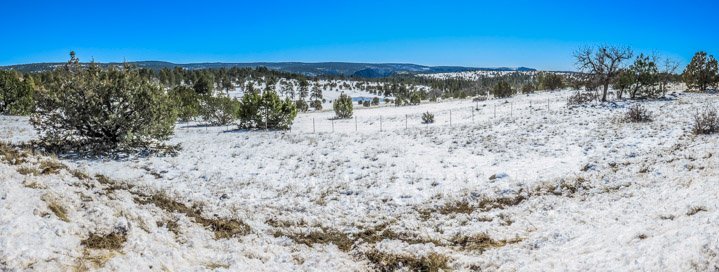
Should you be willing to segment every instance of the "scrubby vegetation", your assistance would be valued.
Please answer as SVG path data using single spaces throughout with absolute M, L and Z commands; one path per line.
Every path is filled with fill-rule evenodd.
M 118 68 L 103 69 L 92 64 L 87 67 L 81 66 L 73 53 L 69 62 L 57 72 L 63 77 L 54 84 L 40 90 L 35 112 L 30 120 L 39 134 L 39 145 L 49 150 L 60 151 L 75 151 L 100 153 L 121 149 L 153 149 L 172 135 L 177 115 L 169 97 L 159 86 L 140 76 L 137 70 L 128 65 Z
M 496 85 L 493 90 L 492 94 L 497 98 L 503 98 L 510 97 L 513 95 L 513 91 L 511 87 L 508 83 L 504 81 L 499 81 Z
M 0 70 L 0 114 L 21 115 L 26 115 L 31 113 L 34 108 L 34 86 L 32 77 L 28 76 L 21 78 L 19 74 L 9 71 L 4 71 Z
M 343 119 L 351 118 L 353 114 L 353 107 L 352 98 L 344 93 L 340 95 L 340 97 L 333 102 L 333 108 L 335 112 L 336 116 L 336 118 Z
M 711 134 L 719 132 L 719 114 L 715 108 L 708 107 L 703 110 L 695 113 L 694 116 L 692 131 L 696 134 Z
M 709 55 L 705 52 L 701 51 L 696 53 L 689 64 L 688 64 L 683 73 L 683 79 L 687 86 L 691 89 L 702 91 L 706 91 L 709 87 L 714 86 L 719 82 L 719 70 L 717 60 L 711 55 Z
M 212 125 L 227 125 L 237 120 L 240 112 L 241 104 L 237 99 L 222 95 L 216 96 L 203 96 L 200 109 L 201 115 L 204 121 Z
M 288 98 L 281 100 L 275 91 L 266 90 L 261 94 L 256 91 L 252 91 L 245 94 L 241 101 L 239 117 L 240 119 L 240 128 L 251 129 L 255 128 L 274 129 L 289 129 L 293 122 L 297 114 L 297 109 L 295 104 Z
M 641 105 L 639 104 L 635 104 L 631 106 L 630 106 L 625 115 L 625 120 L 629 122 L 648 122 L 652 121 L 652 116 L 651 112 Z
M 422 114 L 422 123 L 425 124 L 429 124 L 434 123 L 434 114 L 433 114 L 429 112 L 426 112 Z

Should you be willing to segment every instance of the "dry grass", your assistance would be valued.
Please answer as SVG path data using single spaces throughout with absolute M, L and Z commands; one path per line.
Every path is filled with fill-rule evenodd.
M 519 204 L 528 198 L 520 192 L 515 196 L 509 196 L 493 198 L 486 198 L 482 199 L 479 203 L 478 208 L 483 211 L 489 211 L 495 209 L 503 209 L 510 206 L 514 206 Z
M 213 231 L 216 239 L 230 238 L 245 235 L 251 231 L 250 227 L 243 222 L 233 219 L 211 219 L 203 217 L 199 209 L 195 208 L 191 208 L 183 204 L 173 200 L 166 196 L 162 195 L 154 195 L 147 197 L 139 197 L 134 200 L 141 204 L 152 204 L 160 208 L 169 212 L 176 212 L 181 213 L 188 217 L 192 218 L 197 223 Z
M 94 271 L 103 266 L 107 262 L 118 254 L 114 251 L 92 251 L 87 248 L 83 250 L 83 256 L 77 260 L 77 264 L 73 267 L 72 271 L 82 272 L 87 271 Z
M 161 221 L 157 222 L 157 226 L 160 227 L 166 227 L 168 230 L 176 235 L 180 235 L 179 224 L 178 225 L 177 221 L 169 220 L 165 220 L 167 221 Z
M 692 130 L 695 134 L 711 134 L 719 132 L 719 113 L 714 109 L 708 107 L 702 111 L 695 113 L 694 117 L 694 121 L 693 125 Z
M 314 244 L 334 244 L 341 250 L 346 252 L 352 248 L 354 241 L 347 235 L 338 231 L 326 228 L 322 228 L 321 230 L 308 232 L 309 233 L 298 233 L 284 232 L 279 230 L 272 234 L 276 237 L 287 237 L 297 243 L 311 246 Z
M 122 248 L 127 239 L 126 235 L 127 234 L 123 233 L 114 232 L 106 235 L 95 234 L 97 233 L 91 233 L 89 237 L 81 242 L 81 245 L 85 246 L 86 248 L 95 249 L 118 250 Z
M 40 171 L 36 168 L 31 167 L 27 166 L 21 166 L 16 169 L 17 172 L 22 175 L 29 175 L 38 176 L 40 173 Z
M 521 241 L 521 239 L 503 240 L 497 240 L 493 239 L 483 232 L 479 234 L 470 236 L 456 236 L 451 239 L 451 243 L 455 246 L 459 247 L 463 250 L 477 251 L 482 252 L 488 249 L 502 247 L 508 244 L 516 243 Z
M 12 147 L 11 144 L 0 142 L 0 155 L 3 161 L 4 161 L 11 165 L 19 165 L 23 163 L 27 162 L 27 158 L 29 157 L 29 153 L 25 151 Z
M 450 260 L 449 257 L 436 253 L 431 253 L 425 256 L 415 256 L 406 254 L 393 254 L 375 250 L 365 253 L 365 255 L 378 271 L 395 271 L 403 269 L 406 269 L 410 271 L 427 271 L 432 272 L 449 270 L 447 264 Z
M 625 112 L 624 120 L 627 122 L 641 123 L 646 122 L 651 122 L 652 120 L 652 113 L 646 109 L 646 108 L 639 104 L 635 104 L 631 106 L 630 106 L 626 113 Z
M 45 159 L 41 161 L 40 162 L 38 168 L 39 171 L 41 175 L 55 174 L 59 174 L 60 170 L 67 169 L 67 167 L 66 166 L 55 159 Z
M 708 211 L 705 207 L 701 206 L 697 206 L 690 208 L 688 212 L 687 210 L 686 216 L 690 216 L 694 215 L 700 212 L 704 212 Z
M 70 221 L 67 215 L 67 212 L 65 208 L 58 203 L 53 201 L 49 202 L 46 201 L 47 204 L 49 209 L 60 219 L 65 222 L 69 222 Z

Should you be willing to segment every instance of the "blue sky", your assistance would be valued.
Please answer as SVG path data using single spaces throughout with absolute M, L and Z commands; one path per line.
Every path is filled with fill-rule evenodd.
M 112 61 L 161 60 L 181 63 L 202 62 L 305 61 L 395 62 L 431 65 L 454 65 L 479 67 L 524 66 L 549 70 L 574 70 L 572 52 L 579 47 L 601 43 L 632 46 L 636 51 L 653 52 L 687 63 L 695 51 L 704 50 L 719 56 L 719 1 L 581 1 L 372 1 L 87 1 L 67 1 L 3 0 L 0 4 L 0 37 L 0 65 L 55 61 L 66 61 L 69 50 L 75 50 L 81 60 Z

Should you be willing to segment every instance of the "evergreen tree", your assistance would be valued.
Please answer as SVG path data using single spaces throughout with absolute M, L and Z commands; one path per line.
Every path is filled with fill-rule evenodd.
M 201 75 L 195 82 L 193 86 L 193 88 L 197 94 L 202 95 L 210 95 L 213 93 L 214 87 L 214 83 L 212 79 L 205 75 Z
M 34 84 L 32 78 L 28 74 L 23 81 L 15 72 L 0 70 L 0 114 L 21 115 L 26 115 L 31 113 L 34 107 Z
M 241 102 L 239 118 L 240 118 L 240 127 L 248 129 L 255 128 L 280 129 L 289 129 L 291 126 L 297 114 L 297 109 L 294 103 L 288 98 L 281 100 L 275 91 L 269 90 L 260 95 L 256 92 L 245 93 Z
M 180 120 L 185 122 L 189 121 L 200 114 L 200 97 L 193 89 L 186 86 L 177 86 L 170 91 L 169 94 L 171 97 L 179 118 Z
M 655 85 L 658 83 L 658 69 L 654 59 L 641 53 L 636 59 L 634 63 L 629 67 L 628 72 L 632 73 L 633 83 L 630 95 L 632 99 L 636 98 L 638 94 L 643 94 L 654 98 L 658 93 Z
M 497 98 L 503 98 L 512 96 L 513 92 L 513 91 L 509 84 L 505 81 L 500 81 L 495 86 L 493 90 L 493 95 Z
M 141 77 L 137 70 L 128 65 L 118 68 L 111 68 L 104 70 L 93 64 L 85 69 L 80 65 L 73 52 L 70 60 L 64 69 L 58 70 L 59 80 L 39 93 L 36 111 L 31 118 L 31 122 L 38 132 L 41 146 L 56 151 L 68 151 L 73 150 L 100 153 L 121 149 L 148 148 L 158 147 L 158 141 L 166 140 L 173 133 L 176 115 L 169 97 L 161 87 Z
M 240 111 L 241 103 L 235 99 L 225 95 L 218 96 L 203 96 L 202 100 L 201 113 L 204 121 L 212 125 L 228 125 L 237 119 Z
M 700 51 L 695 54 L 691 61 L 687 66 L 683 74 L 684 81 L 690 89 L 697 89 L 701 91 L 706 91 L 707 88 L 715 84 L 719 81 L 719 74 L 717 66 L 717 60 L 711 55 L 707 56 L 707 52 Z
M 339 98 L 335 100 L 333 104 L 333 108 L 336 114 L 336 118 L 341 119 L 347 119 L 352 117 L 353 111 L 353 107 L 352 98 L 346 94 L 342 93 Z

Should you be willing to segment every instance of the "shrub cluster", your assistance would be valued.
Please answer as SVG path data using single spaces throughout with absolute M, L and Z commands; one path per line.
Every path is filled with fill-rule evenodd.
M 633 104 L 635 105 L 630 106 L 625 116 L 625 120 L 629 122 L 648 122 L 652 121 L 652 115 L 650 111 L 649 111 L 644 107 L 638 104 Z
M 297 114 L 297 109 L 295 104 L 288 98 L 284 100 L 280 99 L 276 92 L 270 90 L 266 90 L 261 94 L 255 91 L 248 92 L 243 97 L 241 101 L 239 113 L 240 124 L 240 128 L 250 129 L 255 128 L 278 129 L 289 129 L 291 126 Z
M 707 108 L 702 111 L 698 112 L 694 115 L 693 132 L 696 134 L 711 134 L 719 132 L 719 114 L 715 109 L 711 108 Z
M 177 116 L 171 100 L 162 88 L 143 77 L 132 67 L 127 65 L 117 68 L 101 69 L 92 63 L 86 68 L 80 66 L 73 53 L 71 61 L 59 72 L 63 78 L 46 90 L 41 90 L 36 105 L 36 111 L 31 118 L 31 122 L 38 132 L 40 145 L 57 152 L 72 151 L 102 153 L 113 150 L 157 147 L 158 142 L 168 139 L 172 135 Z
M 577 92 L 569 97 L 567 103 L 569 105 L 577 105 L 587 103 L 596 100 L 597 98 L 596 94 L 592 92 L 583 92 L 577 91 Z
M 492 90 L 493 92 L 494 97 L 499 98 L 503 98 L 510 97 L 513 95 L 513 91 L 510 85 L 505 81 L 499 81 Z
M 207 95 L 202 97 L 201 102 L 201 115 L 204 121 L 212 125 L 219 125 L 221 126 L 230 124 L 239 118 L 239 114 L 241 105 L 238 100 L 224 95 L 216 96 L 211 96 Z

